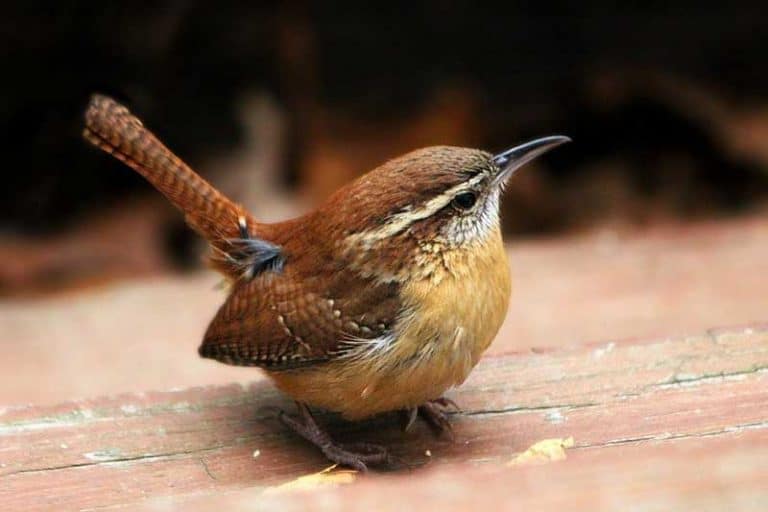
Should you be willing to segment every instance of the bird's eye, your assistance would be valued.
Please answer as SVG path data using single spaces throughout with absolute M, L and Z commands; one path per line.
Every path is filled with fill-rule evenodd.
M 454 197 L 452 203 L 457 209 L 467 210 L 471 208 L 475 205 L 476 201 L 476 193 L 469 191 L 467 192 L 463 192 Z

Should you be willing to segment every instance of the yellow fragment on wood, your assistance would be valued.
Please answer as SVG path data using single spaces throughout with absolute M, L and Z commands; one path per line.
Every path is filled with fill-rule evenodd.
M 352 483 L 356 478 L 357 472 L 353 470 L 344 470 L 334 471 L 338 465 L 333 465 L 317 473 L 306 475 L 280 485 L 267 488 L 264 493 L 280 493 L 299 490 L 309 490 L 327 486 L 335 487 L 341 485 Z
M 559 438 L 546 439 L 538 442 L 532 445 L 526 450 L 518 455 L 506 465 L 513 466 L 534 463 L 543 463 L 566 459 L 566 454 L 565 449 L 573 447 L 574 443 L 573 437 L 569 437 L 565 439 Z

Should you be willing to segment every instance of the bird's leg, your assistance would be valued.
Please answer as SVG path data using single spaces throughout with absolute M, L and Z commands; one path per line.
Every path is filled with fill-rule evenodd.
M 453 400 L 445 397 L 442 397 L 432 401 L 434 403 L 443 408 L 446 412 L 451 411 L 457 413 L 461 413 L 462 411 L 461 407 Z
M 388 451 L 384 446 L 366 443 L 341 444 L 334 442 L 325 430 L 320 427 L 305 404 L 296 402 L 299 413 L 298 419 L 288 415 L 284 411 L 280 411 L 278 417 L 283 424 L 319 448 L 327 458 L 333 462 L 354 468 L 365 473 L 369 464 L 378 464 L 395 465 L 395 459 L 389 455 Z
M 422 417 L 438 435 L 446 434 L 451 440 L 455 440 L 452 426 L 448 418 L 448 412 L 461 412 L 459 406 L 452 400 L 444 397 L 438 399 L 429 401 L 422 405 L 412 409 L 405 411 L 407 415 L 407 421 L 404 426 L 404 431 L 407 431 L 413 424 L 417 415 Z

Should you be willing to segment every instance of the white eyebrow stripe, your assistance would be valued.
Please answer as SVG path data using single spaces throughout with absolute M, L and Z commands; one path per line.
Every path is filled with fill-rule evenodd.
M 486 178 L 485 173 L 481 173 L 466 181 L 454 186 L 428 201 L 418 209 L 405 211 L 394 214 L 387 220 L 386 224 L 376 229 L 365 231 L 351 235 L 347 238 L 347 242 L 361 242 L 368 246 L 378 241 L 398 234 L 403 231 L 416 221 L 427 218 L 443 208 L 461 191 L 470 189 Z

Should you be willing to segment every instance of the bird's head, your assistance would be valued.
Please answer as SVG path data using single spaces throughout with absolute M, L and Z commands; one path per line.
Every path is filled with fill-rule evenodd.
M 416 150 L 394 159 L 371 171 L 338 192 L 326 205 L 333 209 L 329 214 L 338 218 L 340 227 L 344 227 L 344 238 L 359 249 L 383 250 L 394 241 L 397 247 L 407 240 L 417 244 L 437 244 L 449 248 L 457 248 L 481 242 L 499 226 L 499 203 L 504 186 L 518 169 L 540 155 L 570 140 L 564 136 L 551 136 L 534 140 L 494 155 L 481 150 L 460 147 L 438 146 Z

